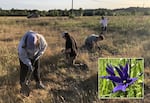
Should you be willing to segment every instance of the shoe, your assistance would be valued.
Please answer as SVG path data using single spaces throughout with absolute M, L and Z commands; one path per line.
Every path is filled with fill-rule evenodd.
M 41 81 L 36 83 L 36 88 L 39 89 L 45 89 L 45 86 L 44 85 Z
M 24 83 L 25 84 L 22 84 L 20 91 L 21 94 L 25 96 L 29 96 L 31 91 L 29 87 L 29 86 Z

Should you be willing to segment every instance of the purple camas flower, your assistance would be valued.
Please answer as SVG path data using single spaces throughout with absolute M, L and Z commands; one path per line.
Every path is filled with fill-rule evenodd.
M 99 78 L 108 79 L 112 81 L 112 82 L 116 84 L 116 85 L 113 90 L 113 93 L 121 90 L 121 91 L 125 92 L 127 87 L 134 83 L 137 79 L 138 78 L 130 78 L 128 72 L 130 68 L 129 69 L 129 65 L 127 62 L 126 65 L 124 67 L 120 65 L 121 66 L 113 68 L 111 65 L 107 65 L 106 70 L 109 75 L 107 76 L 103 76 Z M 119 75 L 117 76 L 114 71 L 115 68 L 116 70 L 117 71 Z

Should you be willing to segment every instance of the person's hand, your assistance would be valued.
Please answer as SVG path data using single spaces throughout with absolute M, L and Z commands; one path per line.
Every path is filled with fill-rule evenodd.
M 62 49 L 61 52 L 63 55 L 65 53 L 65 49 Z
M 35 58 L 33 62 L 33 66 L 34 66 L 36 62 L 39 58 Z
M 36 58 L 35 56 L 34 62 L 36 62 L 40 57 L 41 56 L 37 56 Z
M 35 62 L 41 57 L 37 55 L 38 56 L 35 56 L 33 60 L 34 60 L 33 63 L 34 66 L 35 64 Z
M 31 65 L 27 67 L 29 68 L 28 69 L 31 71 L 33 71 L 33 66 Z
M 71 49 L 67 49 L 66 51 L 65 49 L 65 53 L 71 53 Z
M 96 47 L 99 49 L 97 50 L 101 50 L 101 47 L 100 46 Z

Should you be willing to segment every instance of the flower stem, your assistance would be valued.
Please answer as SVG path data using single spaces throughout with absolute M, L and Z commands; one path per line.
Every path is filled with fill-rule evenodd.
M 126 90 L 124 93 L 124 97 L 127 97 L 128 92 Z

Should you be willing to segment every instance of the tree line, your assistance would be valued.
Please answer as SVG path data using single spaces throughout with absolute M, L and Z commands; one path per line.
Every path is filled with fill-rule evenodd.
M 68 10 L 66 9 L 64 10 L 56 9 L 45 11 L 47 10 L 29 10 L 25 9 L 25 10 L 16 9 L 12 8 L 11 10 L 2 10 L 4 9 L 0 8 L 0 16 L 27 16 L 33 13 L 36 14 L 37 14 L 44 17 L 45 16 L 73 16 L 71 15 L 76 16 L 99 16 L 103 15 L 108 16 L 117 16 L 124 15 L 122 16 L 129 15 L 150 15 L 150 8 L 145 8 L 135 7 L 131 7 L 129 8 L 125 8 L 110 10 L 112 9 L 105 9 L 101 8 L 97 9 L 81 9 L 83 8 L 75 9 L 71 10 L 73 9 Z

